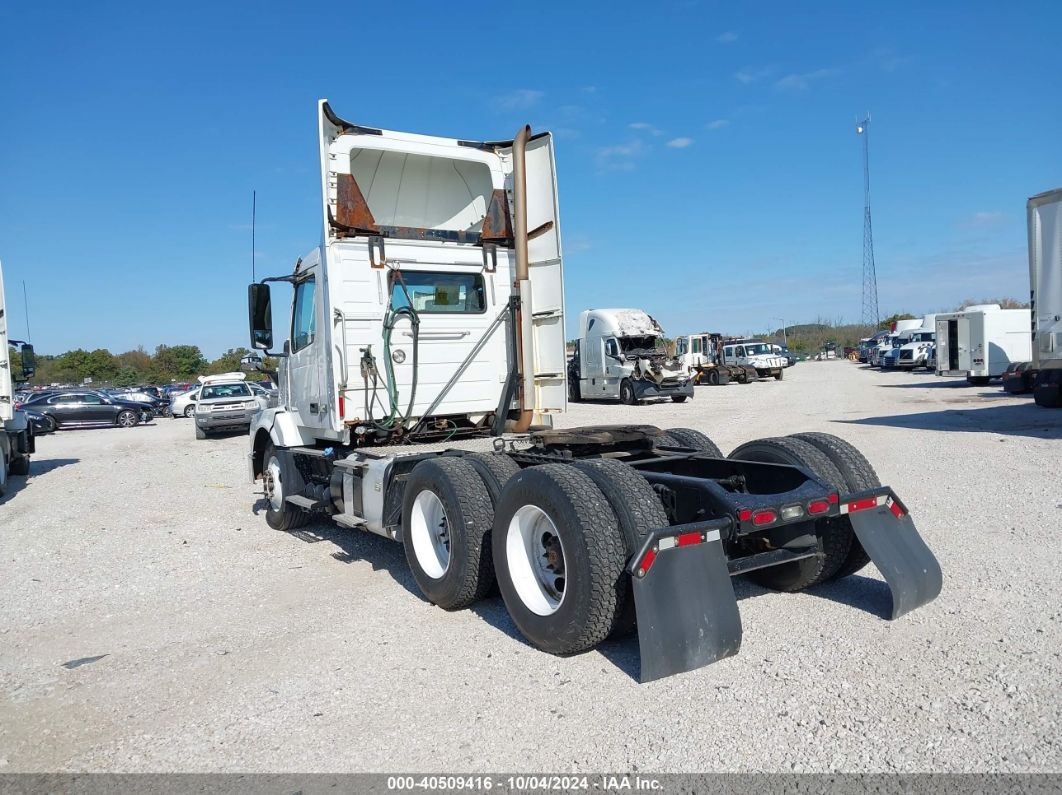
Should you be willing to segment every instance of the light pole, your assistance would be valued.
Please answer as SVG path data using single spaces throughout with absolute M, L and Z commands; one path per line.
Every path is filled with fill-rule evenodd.
M 783 335 L 783 343 L 787 348 L 787 343 L 786 328 L 784 318 L 778 317 L 771 318 L 781 321 L 782 326 L 781 327 Z

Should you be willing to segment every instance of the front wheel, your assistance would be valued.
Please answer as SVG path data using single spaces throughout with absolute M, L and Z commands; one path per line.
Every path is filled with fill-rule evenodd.
M 132 428 L 139 424 L 140 418 L 136 412 L 131 410 L 123 410 L 117 415 L 116 422 L 118 426 L 125 428 Z
M 525 469 L 508 481 L 495 512 L 492 539 L 495 572 L 504 603 L 517 628 L 534 647 L 561 656 L 594 649 L 617 625 L 623 609 L 626 545 L 614 511 L 591 477 L 567 464 L 548 464 Z
M 568 382 L 568 398 L 570 402 L 579 402 L 581 399 L 581 392 L 579 383 L 577 378 L 569 377 Z
M 637 402 L 636 394 L 633 385 L 629 379 L 624 379 L 620 385 L 619 397 L 621 402 L 627 405 L 635 405 Z
M 672 395 L 671 398 L 672 402 L 677 403 L 684 403 L 688 397 L 685 395 Z
M 190 418 L 194 417 L 195 412 L 195 408 L 194 404 L 189 404 L 191 405 L 186 406 L 183 412 L 183 416 L 186 418 Z
M 27 454 L 13 459 L 10 464 L 9 473 L 13 475 L 24 476 L 28 476 L 30 469 L 30 458 Z
M 784 376 L 784 370 L 780 369 L 779 369 L 777 373 L 774 374 L 774 376 L 775 380 L 779 381 L 783 380 Z
M 273 529 L 283 531 L 295 529 L 306 524 L 310 516 L 306 512 L 286 502 L 285 498 L 290 494 L 297 494 L 302 488 L 302 479 L 290 458 L 280 456 L 271 442 L 264 450 L 263 459 L 264 465 L 262 476 L 264 495 L 267 502 L 266 517 L 267 524 Z M 201 429 L 196 426 L 197 436 Z

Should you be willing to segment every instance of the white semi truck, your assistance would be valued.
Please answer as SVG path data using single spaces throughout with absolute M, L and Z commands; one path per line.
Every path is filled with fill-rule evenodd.
M 8 332 L 10 320 L 5 301 L 2 266 L 0 266 L 0 497 L 7 492 L 8 475 L 28 475 L 30 466 L 30 457 L 35 451 L 33 433 L 25 412 L 15 408 L 14 393 L 15 382 L 20 378 L 26 379 L 33 375 L 35 362 L 32 345 L 11 339 Z M 12 371 L 11 346 L 20 350 L 21 372 L 17 374 Z
M 852 446 L 828 434 L 806 434 L 747 442 L 726 458 L 707 437 L 695 430 L 629 425 L 553 429 L 551 421 L 567 407 L 562 260 L 552 137 L 523 127 L 513 140 L 482 142 L 399 133 L 345 122 L 320 102 L 321 243 L 298 261 L 292 273 L 266 279 L 248 288 L 252 346 L 279 358 L 279 405 L 258 414 L 250 430 L 250 475 L 262 485 L 266 522 L 287 531 L 315 518 L 401 542 L 417 585 L 428 601 L 448 611 L 464 608 L 488 594 L 495 583 L 517 628 L 535 648 L 560 655 L 588 651 L 607 637 L 637 628 L 643 681 L 690 670 L 738 652 L 742 629 L 730 576 L 747 573 L 771 588 L 790 592 L 853 573 L 872 559 L 891 586 L 893 618 L 934 599 L 941 587 L 940 567 L 916 530 L 907 509 Z M 270 284 L 291 283 L 290 338 L 274 353 Z
M 580 333 L 573 356 L 568 365 L 568 394 L 570 400 L 593 399 L 617 399 L 630 406 L 652 398 L 669 398 L 679 404 L 694 395 L 692 377 L 677 357 L 670 354 L 663 345 L 664 331 L 650 315 L 639 309 L 595 309 L 582 312 L 579 319 Z
M 1030 270 L 1032 341 L 1032 368 L 1037 371 L 1033 385 L 1034 398 L 1038 405 L 1049 407 L 1062 407 L 1062 188 L 1031 197 L 1027 204 Z
M 1030 361 L 1031 357 L 1030 309 L 1001 309 L 998 304 L 973 305 L 956 313 L 937 314 L 935 322 L 936 372 L 938 376 L 965 376 L 970 383 L 976 385 L 987 385 L 991 378 L 1000 377 L 1012 362 Z

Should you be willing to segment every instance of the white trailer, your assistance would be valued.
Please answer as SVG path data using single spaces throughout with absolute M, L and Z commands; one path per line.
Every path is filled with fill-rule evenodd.
M 737 653 L 742 629 L 730 576 L 747 573 L 776 590 L 793 591 L 853 573 L 872 560 L 890 583 L 893 618 L 935 598 L 942 584 L 939 565 L 918 534 L 906 509 L 855 448 L 833 435 L 805 434 L 746 443 L 726 457 L 699 431 L 628 424 L 552 430 L 550 420 L 566 408 L 566 380 L 561 246 L 552 137 L 523 127 L 512 141 L 479 142 L 414 135 L 361 126 L 339 119 L 322 100 L 319 109 L 322 241 L 287 274 L 266 279 L 248 288 L 252 347 L 280 357 L 279 404 L 258 414 L 250 430 L 250 475 L 262 484 L 266 523 L 289 531 L 316 517 L 401 542 L 416 584 L 429 603 L 451 611 L 468 607 L 496 584 L 515 626 L 537 649 L 562 655 L 590 650 L 607 637 L 637 628 L 643 681 L 689 670 Z M 271 282 L 291 283 L 290 339 L 273 353 Z
M 24 380 L 34 373 L 34 353 L 31 345 L 10 339 L 8 332 L 9 315 L 6 309 L 2 267 L 0 265 L 0 497 L 7 491 L 8 475 L 28 475 L 31 454 L 35 452 L 33 433 L 25 412 L 15 408 L 14 387 L 17 376 L 12 370 L 10 347 L 20 348 L 22 366 L 20 375 Z
M 639 309 L 595 309 L 582 312 L 579 321 L 580 334 L 574 355 L 568 366 L 568 395 L 570 400 L 593 399 L 610 399 L 633 405 L 652 398 L 669 398 L 678 404 L 694 396 L 692 377 L 678 358 L 669 354 L 662 344 L 664 331 L 650 315 Z
M 938 376 L 965 376 L 971 384 L 986 385 L 990 379 L 1001 376 L 1012 362 L 1028 361 L 1031 357 L 1030 311 L 1026 309 L 1002 309 L 996 304 L 972 306 L 960 312 L 936 314 L 936 372 Z
M 1062 188 L 1031 197 L 1027 203 L 1032 314 L 1032 353 L 1033 369 L 1038 371 L 1033 386 L 1035 401 L 1041 406 L 1062 407 Z

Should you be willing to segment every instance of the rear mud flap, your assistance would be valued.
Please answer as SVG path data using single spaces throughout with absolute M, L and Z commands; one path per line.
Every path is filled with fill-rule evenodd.
M 740 647 L 742 633 L 739 613 L 719 533 L 719 522 L 705 522 L 671 527 L 652 533 L 630 565 L 635 603 L 640 653 L 640 679 L 643 683 L 695 669 L 736 654 Z M 722 522 L 729 527 L 729 519 Z
M 858 539 L 874 564 L 884 576 L 892 595 L 891 619 L 895 619 L 935 599 L 942 589 L 942 573 L 938 562 L 919 534 L 907 511 L 891 494 L 887 502 L 871 509 L 850 513 L 849 518 Z

